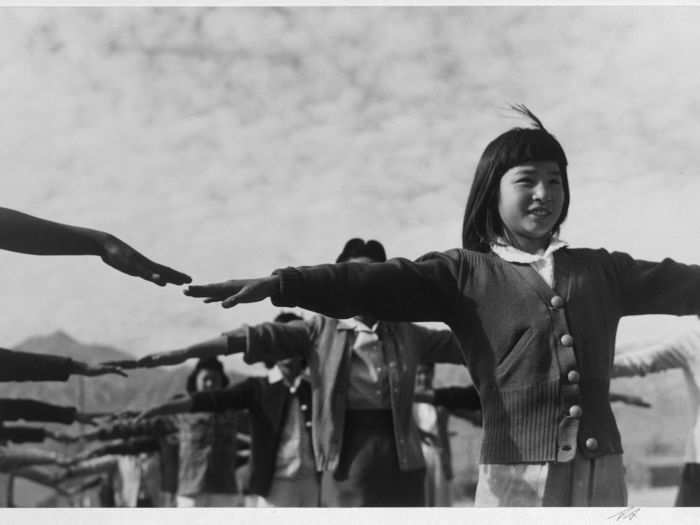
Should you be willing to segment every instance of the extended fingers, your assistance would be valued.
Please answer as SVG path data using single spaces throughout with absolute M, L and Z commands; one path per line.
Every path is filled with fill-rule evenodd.
M 180 285 L 192 282 L 192 278 L 188 275 L 172 268 L 155 263 L 153 263 L 154 266 L 153 271 L 153 275 L 157 277 L 156 283 L 171 284 Z
M 148 261 L 147 264 L 141 264 L 135 269 L 138 276 L 159 286 L 164 286 L 168 284 L 182 285 L 192 281 L 191 277 L 186 274 L 164 266 Z
M 140 364 L 138 360 L 131 359 L 129 360 L 122 360 L 108 361 L 100 363 L 100 366 L 106 367 L 110 367 L 114 368 L 115 367 L 121 369 L 132 369 L 139 368 Z
M 128 251 L 119 270 L 120 269 L 126 273 L 137 276 L 161 286 L 168 284 L 182 285 L 192 281 L 190 276 L 167 266 L 162 265 L 151 260 L 129 246 Z
M 206 298 L 206 302 L 211 302 L 224 299 L 228 294 L 223 291 L 221 284 L 208 284 L 206 285 L 192 285 L 187 287 L 184 291 L 185 295 L 192 297 Z
M 242 291 L 234 295 L 233 295 L 222 301 L 222 307 L 227 308 L 231 308 L 242 302 L 245 302 L 246 294 Z

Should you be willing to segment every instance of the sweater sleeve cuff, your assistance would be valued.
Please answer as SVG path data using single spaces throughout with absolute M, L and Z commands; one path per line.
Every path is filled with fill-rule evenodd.
M 251 326 L 244 326 L 246 340 L 245 343 L 245 351 L 243 359 L 246 364 L 254 364 L 263 360 L 262 357 L 255 350 L 261 346 L 257 342 L 257 333 Z
M 444 406 L 445 404 L 449 404 L 449 397 L 448 393 L 446 389 L 436 388 L 433 392 L 433 405 L 438 406 Z
M 273 305 L 280 307 L 289 307 L 296 306 L 298 302 L 299 292 L 301 292 L 303 276 L 299 269 L 291 267 L 276 270 L 271 274 L 279 277 L 279 289 L 274 292 L 270 298 Z
M 245 353 L 247 349 L 247 335 L 248 331 L 246 325 L 243 326 L 234 330 L 223 332 L 222 336 L 226 337 L 227 343 L 227 355 Z
M 63 361 L 62 366 L 56 366 L 56 380 L 67 381 L 74 370 L 74 360 L 70 358 L 58 358 Z
M 190 397 L 192 405 L 190 411 L 193 412 L 217 412 L 217 403 L 216 396 L 211 392 L 197 392 Z

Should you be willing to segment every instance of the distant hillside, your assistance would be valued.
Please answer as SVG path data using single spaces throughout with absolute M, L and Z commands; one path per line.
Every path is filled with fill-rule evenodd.
M 63 331 L 57 331 L 51 334 L 34 336 L 28 338 L 17 345 L 14 349 L 21 351 L 35 353 L 45 353 L 70 357 L 76 359 L 94 363 L 110 360 L 133 358 L 133 355 L 109 346 L 97 344 L 87 344 L 79 342 Z
M 57 404 L 76 406 L 81 405 L 81 384 L 83 389 L 83 411 L 94 411 L 118 412 L 127 409 L 142 409 L 165 401 L 174 395 L 184 391 L 187 377 L 191 369 L 190 365 L 152 369 L 128 371 L 129 377 L 123 378 L 115 375 L 87 378 L 73 376 L 66 382 L 28 382 L 0 383 L 0 397 L 17 398 L 21 397 L 41 400 Z M 65 356 L 93 363 L 111 360 L 128 359 L 134 357 L 128 353 L 105 345 L 80 343 L 62 331 L 50 335 L 30 337 L 15 347 L 16 350 Z M 244 376 L 228 373 L 233 382 L 240 380 Z

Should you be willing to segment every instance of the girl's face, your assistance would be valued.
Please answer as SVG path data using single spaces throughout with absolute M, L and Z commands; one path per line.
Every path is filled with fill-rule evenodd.
M 531 253 L 535 253 L 546 249 L 555 225 L 561 214 L 564 202 L 564 192 L 560 170 L 558 164 L 552 161 L 538 161 L 523 164 L 509 169 L 500 179 L 498 209 L 500 217 L 509 240 L 518 248 Z

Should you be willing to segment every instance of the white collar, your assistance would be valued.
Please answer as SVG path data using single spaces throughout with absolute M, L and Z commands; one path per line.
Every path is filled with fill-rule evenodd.
M 372 327 L 367 326 L 366 324 L 359 319 L 355 317 L 351 318 L 345 319 L 339 321 L 337 328 L 340 329 L 353 330 L 357 331 L 374 332 L 378 329 L 379 321 L 375 322 Z
M 281 381 L 285 381 L 285 378 L 280 369 L 276 365 L 270 369 L 267 375 L 268 382 L 272 385 Z M 290 391 L 295 392 L 298 388 L 303 378 L 303 373 L 301 373 L 294 379 L 293 384 L 289 385 Z
M 556 251 L 569 245 L 566 242 L 557 238 L 552 239 L 544 253 L 540 254 L 533 254 L 523 251 L 508 244 L 506 240 L 500 237 L 495 242 L 491 244 L 491 250 L 502 259 L 509 262 L 518 263 L 531 264 L 550 257 Z
M 283 380 L 284 378 L 283 374 L 277 366 L 273 366 L 268 372 L 267 377 L 269 384 L 273 384 Z

